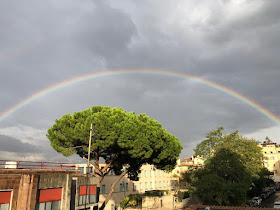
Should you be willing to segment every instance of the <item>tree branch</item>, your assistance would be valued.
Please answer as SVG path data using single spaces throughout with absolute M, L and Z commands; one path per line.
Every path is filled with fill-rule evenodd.
M 112 160 L 107 164 L 106 165 L 102 170 L 103 173 L 106 172 L 106 171 L 112 164 L 117 158 L 119 155 L 120 154 L 116 154 Z
M 124 170 L 126 171 L 123 171 L 116 181 L 112 184 L 110 191 L 108 195 L 102 205 L 99 210 L 104 210 L 105 207 L 109 201 L 112 196 L 112 195 L 114 191 L 115 187 L 117 184 L 122 178 L 123 177 L 128 173 L 128 170 Z
M 104 174 L 103 173 L 97 164 L 90 161 L 89 161 L 95 168 L 100 174 L 97 175 L 104 176 Z M 82 158 L 87 161 L 88 161 L 88 159 L 84 157 Z

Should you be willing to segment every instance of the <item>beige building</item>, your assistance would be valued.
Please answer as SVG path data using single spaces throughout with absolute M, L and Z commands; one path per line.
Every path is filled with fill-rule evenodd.
M 191 168 L 195 167 L 199 167 L 203 165 L 204 163 L 204 159 L 201 157 L 194 154 L 193 154 L 191 158 L 184 158 L 180 163 L 180 159 L 177 160 L 177 165 L 173 171 L 172 170 L 172 175 L 175 176 L 180 176 L 181 173 L 187 171 Z
M 265 157 L 264 164 L 264 165 L 269 171 L 273 172 L 274 176 L 273 177 L 276 182 L 280 182 L 280 167 L 279 163 L 280 157 L 280 148 L 276 143 L 270 142 L 263 142 L 263 143 L 259 145 L 262 147 L 262 150 Z
M 112 197 L 104 209 L 109 210 L 120 209 L 120 203 L 122 199 L 126 196 L 130 194 L 143 193 L 146 191 L 159 190 L 170 190 L 171 188 L 170 184 L 172 179 L 172 173 L 166 173 L 165 171 L 156 169 L 154 166 L 146 164 L 141 167 L 141 173 L 139 173 L 139 181 L 132 181 L 126 176 L 123 177 L 116 186 Z M 107 175 L 101 183 L 100 194 L 100 206 L 106 198 L 111 188 L 112 184 L 116 181 L 117 177 L 113 171 Z M 77 164 L 76 166 L 82 173 L 86 173 L 87 164 Z M 93 167 L 91 166 L 90 172 L 93 172 Z M 164 200 L 162 204 L 164 206 Z

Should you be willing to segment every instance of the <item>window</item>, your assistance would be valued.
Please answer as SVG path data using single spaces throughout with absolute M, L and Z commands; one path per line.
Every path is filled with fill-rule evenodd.
M 163 178 L 165 176 L 165 172 L 163 170 Z
M 142 170 L 139 174 L 139 177 L 142 177 Z
M 264 153 L 266 154 L 268 152 L 265 151 Z
M 280 153 L 280 150 L 277 152 Z
M 155 181 L 155 188 L 157 188 L 157 181 Z
M 160 178 L 161 175 L 161 171 L 158 172 Z
M 145 169 L 145 177 L 147 177 L 147 171 Z
M 159 186 L 161 189 L 161 181 L 159 181 Z
M 7 210 L 5 209 L 9 210 L 10 208 L 11 195 L 11 191 L 0 191 L 0 209 L 3 210 L 1 209 Z
M 277 170 L 274 170 L 274 174 L 277 174 Z
M 165 182 L 164 180 L 163 183 L 163 187 L 166 187 Z
M 114 175 L 114 171 L 115 170 L 111 169 L 111 175 Z
M 86 204 L 84 203 L 88 204 L 92 204 L 96 203 L 96 185 L 91 185 L 87 186 L 80 186 L 79 189 L 79 196 L 78 205 L 81 206 Z
M 274 156 L 271 156 L 271 160 L 274 160 Z
M 55 188 L 51 189 L 43 189 L 39 190 L 39 192 L 38 201 L 36 205 L 36 209 L 41 210 L 60 210 L 61 208 L 61 202 L 62 188 Z
M 273 167 L 275 167 L 275 164 L 273 164 Z
M 133 182 L 133 191 L 136 191 L 136 186 Z
M 154 170 L 154 175 L 156 178 L 157 174 L 156 176 L 157 172 L 155 171 Z
M 152 177 L 152 171 L 150 171 L 150 177 Z
M 120 184 L 120 192 L 124 191 L 123 190 L 123 184 Z
M 78 169 L 82 175 L 83 173 L 84 175 L 84 167 L 79 167 Z
M 111 204 L 111 210 L 115 210 L 115 205 L 113 204 Z
M 128 191 L 128 183 L 126 183 L 126 191 Z
M 93 167 L 86 167 L 86 172 L 88 173 L 92 173 L 93 171 Z
M 154 188 L 153 187 L 153 185 L 151 181 L 150 183 L 150 189 Z
M 101 192 L 103 194 L 105 194 L 105 185 L 102 185 Z
M 142 183 L 140 181 L 140 190 L 142 190 Z
M 148 189 L 147 182 L 145 182 L 145 189 Z
M 274 152 L 270 151 L 271 154 Z
M 167 181 L 167 186 L 169 186 L 169 181 Z

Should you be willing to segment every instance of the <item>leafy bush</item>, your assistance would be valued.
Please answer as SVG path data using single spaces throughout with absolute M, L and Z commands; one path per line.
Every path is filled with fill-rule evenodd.
M 122 199 L 120 204 L 121 208 L 131 207 L 140 206 L 142 205 L 142 199 L 144 196 L 144 194 L 131 194 Z
M 179 202 L 182 202 L 182 200 L 190 197 L 190 195 L 188 191 L 178 191 L 178 195 L 177 193 Z

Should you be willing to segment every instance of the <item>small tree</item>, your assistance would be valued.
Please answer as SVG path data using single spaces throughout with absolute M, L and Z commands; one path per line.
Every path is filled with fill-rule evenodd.
M 246 200 L 247 193 L 251 184 L 252 177 L 250 173 L 241 160 L 241 156 L 235 152 L 228 148 L 221 148 L 210 158 L 202 169 L 198 169 L 195 173 L 192 184 L 194 188 L 194 192 L 205 204 L 224 205 L 228 206 L 231 205 L 239 205 Z
M 253 177 L 259 178 L 259 173 L 263 167 L 263 161 L 264 157 L 262 152 L 262 148 L 259 146 L 257 141 L 253 139 L 249 139 L 240 135 L 239 135 L 238 131 L 233 132 L 225 135 L 221 132 L 225 129 L 222 126 L 216 129 L 218 130 L 213 130 L 206 134 L 206 139 L 196 146 L 195 153 L 204 157 L 205 157 L 206 161 L 220 148 L 228 148 L 240 155 L 241 160 L 249 171 L 251 172 Z
M 83 111 L 77 112 L 72 115 L 68 114 L 55 121 L 55 124 L 49 129 L 47 134 L 52 146 L 56 151 L 61 153 L 65 156 L 76 154 L 85 159 L 93 160 L 92 164 L 95 166 L 95 173 L 99 179 L 99 183 L 97 187 L 98 200 L 99 202 L 100 183 L 112 168 L 116 174 L 121 176 L 115 181 L 112 186 L 110 192 L 100 209 L 104 209 L 111 197 L 116 185 L 126 173 L 131 180 L 138 180 L 138 174 L 143 164 L 153 164 L 156 168 L 169 171 L 173 169 L 176 164 L 177 158 L 182 150 L 182 146 L 179 140 L 164 129 L 161 124 L 144 114 L 137 115 L 133 112 L 129 113 L 120 108 L 115 108 L 95 106 L 91 108 Z M 92 138 L 91 152 L 89 158 L 88 155 L 89 131 L 91 122 L 94 124 L 94 134 Z M 105 160 L 106 165 L 102 170 L 99 165 L 100 157 Z

